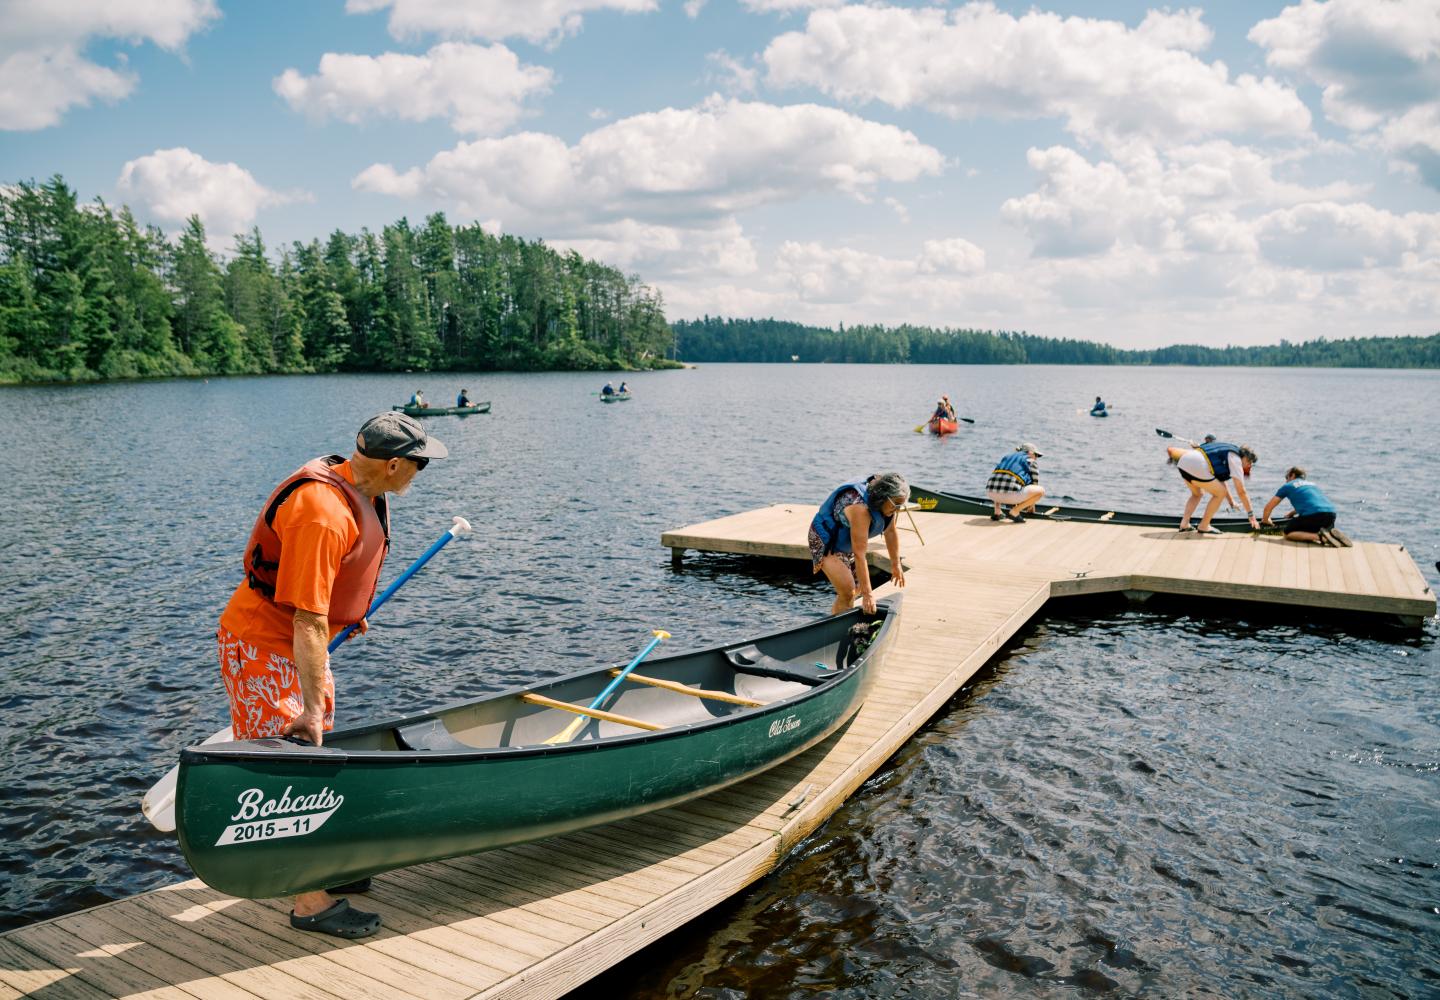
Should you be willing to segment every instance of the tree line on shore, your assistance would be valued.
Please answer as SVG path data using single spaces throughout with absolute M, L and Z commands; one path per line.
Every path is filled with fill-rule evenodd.
M 517 237 L 488 234 L 479 225 L 453 226 L 438 212 L 416 228 L 403 218 L 375 233 L 365 229 L 269 251 L 258 228 L 235 237 L 233 252 L 224 260 L 207 246 L 204 225 L 192 216 L 175 239 L 98 200 L 84 205 L 60 176 L 41 184 L 26 182 L 0 188 L 0 384 L 185 375 L 352 371 L 600 369 L 666 367 L 672 339 L 659 292 L 609 266 Z
M 699 320 L 673 322 L 676 356 L 692 362 L 767 362 L 964 364 L 1034 364 L 1359 367 L 1364 368 L 1440 368 L 1440 335 L 1309 341 L 1252 347 L 1179 345 L 1147 350 L 1128 350 L 1082 340 L 1043 337 L 1017 332 L 917 326 L 852 325 L 831 329 L 772 319 L 734 319 L 706 316 Z

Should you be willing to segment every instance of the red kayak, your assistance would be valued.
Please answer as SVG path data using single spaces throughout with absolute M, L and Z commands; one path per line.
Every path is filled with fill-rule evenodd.
M 937 435 L 941 435 L 955 433 L 958 429 L 958 421 L 946 419 L 937 416 L 931 418 L 928 425 L 930 432 Z

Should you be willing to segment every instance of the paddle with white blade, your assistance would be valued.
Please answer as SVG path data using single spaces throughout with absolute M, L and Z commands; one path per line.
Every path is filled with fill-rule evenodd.
M 178 763 L 142 796 L 141 808 L 147 819 L 161 832 L 173 832 L 176 827 L 174 810 L 178 767 Z M 470 523 L 463 517 L 455 516 L 451 527 L 373 601 L 365 616 L 367 620 L 405 583 L 451 540 L 472 530 Z M 327 646 L 327 652 L 332 653 L 358 629 L 358 623 L 349 626 L 333 638 Z M 233 730 L 228 726 L 204 740 L 200 745 L 233 741 Z

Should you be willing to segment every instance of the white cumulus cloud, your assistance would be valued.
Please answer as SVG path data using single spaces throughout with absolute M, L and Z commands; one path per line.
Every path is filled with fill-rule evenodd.
M 234 163 L 214 163 L 186 148 L 160 149 L 126 163 L 117 181 L 117 190 L 144 214 L 165 223 L 182 223 L 192 215 L 198 215 L 206 227 L 208 240 L 215 249 L 228 246 L 233 235 L 249 229 L 261 208 L 304 199 L 303 195 L 273 191 L 259 183 L 250 172 Z
M 1263 255 L 1275 263 L 1315 271 L 1399 267 L 1410 254 L 1433 260 L 1440 255 L 1440 214 L 1410 213 L 1399 215 L 1365 204 L 1339 204 L 1332 202 L 1317 202 L 1279 210 L 1262 217 L 1255 226 Z
M 393 37 L 407 39 L 429 34 L 452 38 L 473 38 L 496 40 L 516 37 L 537 43 L 551 41 L 579 31 L 585 14 L 608 10 L 629 13 L 641 13 L 658 10 L 658 0 L 346 0 L 346 11 L 353 14 L 368 13 L 389 9 L 388 30 Z
M 1076 135 L 1113 142 L 1137 136 L 1156 141 L 1189 141 L 1220 133 L 1250 131 L 1295 137 L 1309 132 L 1310 114 L 1294 91 L 1272 79 L 1241 75 L 1232 80 L 1224 63 L 1208 63 L 1193 55 L 1211 39 L 1197 12 L 1151 15 L 1134 31 L 1119 22 L 1033 11 L 1016 18 L 985 1 L 950 10 L 856 5 L 810 13 L 805 29 L 774 38 L 763 56 L 771 86 L 811 86 L 846 102 L 879 101 L 898 108 L 920 107 L 955 118 L 1059 118 Z
M 1325 116 L 1345 128 L 1368 135 L 1404 169 L 1416 174 L 1429 186 L 1440 189 L 1440 5 L 1433 0 L 1305 0 L 1252 27 L 1248 38 L 1265 49 L 1268 65 L 1293 72 L 1320 85 Z
M 1007 200 L 1001 207 L 1002 217 L 1023 229 L 1032 240 L 1035 254 L 1042 257 L 1076 257 L 1104 253 L 1119 242 L 1157 249 L 1202 245 L 1214 251 L 1254 246 L 1252 238 L 1234 227 L 1276 207 L 1317 200 L 1358 198 L 1362 190 L 1340 182 L 1312 189 L 1276 178 L 1277 160 L 1251 148 L 1216 140 L 1161 150 L 1132 143 L 1110 160 L 1093 162 L 1068 147 L 1029 150 L 1026 160 L 1042 179 L 1035 192 Z
M 457 131 L 475 134 L 491 134 L 503 131 L 522 117 L 526 99 L 548 91 L 554 74 L 547 68 L 522 65 L 516 54 L 501 44 L 485 46 L 448 41 L 437 45 L 423 55 L 387 53 L 378 56 L 326 53 L 321 57 L 317 74 L 306 77 L 292 67 L 273 80 L 273 88 L 295 110 L 317 120 L 332 117 L 352 123 L 361 123 L 377 115 L 411 121 L 446 117 Z
M 83 57 L 84 48 L 94 38 L 113 38 L 136 45 L 149 41 L 171 52 L 180 49 L 189 37 L 220 16 L 213 0 L 0 0 L 0 130 L 31 130 L 52 127 L 73 107 L 90 105 L 94 100 L 113 102 L 128 97 L 137 82 L 133 73 L 101 66 Z
M 351 182 L 358 189 L 409 197 L 424 193 L 473 217 L 500 216 L 511 225 L 557 227 L 632 220 L 669 225 L 707 225 L 747 208 L 801 198 L 814 193 L 838 193 L 864 199 L 882 182 L 904 182 L 941 172 L 944 157 L 909 132 L 815 104 L 782 106 L 713 98 L 694 108 L 663 110 L 625 118 L 589 133 L 573 146 L 552 135 L 525 133 L 464 143 L 434 156 L 425 166 L 401 172 L 384 163 L 371 166 Z

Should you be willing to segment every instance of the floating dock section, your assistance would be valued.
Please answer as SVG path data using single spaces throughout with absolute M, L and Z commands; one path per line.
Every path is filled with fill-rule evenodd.
M 850 725 L 820 746 L 751 780 L 695 802 L 582 833 L 381 875 L 361 906 L 381 912 L 386 927 L 376 936 L 352 943 L 290 930 L 284 901 L 235 900 L 193 880 L 0 935 L 0 997 L 297 998 L 535 998 L 560 996 L 764 876 L 831 814 L 1052 597 L 1121 591 L 1141 601 L 1153 592 L 1277 603 L 1382 615 L 1414 628 L 1436 611 L 1436 600 L 1403 546 L 1359 541 L 1351 549 L 1296 545 L 1271 536 L 1201 536 L 1157 529 L 1034 520 L 1020 526 L 961 515 L 919 514 L 901 539 L 908 586 L 897 642 L 866 703 Z M 780 504 L 664 533 L 662 542 L 678 560 L 688 550 L 809 560 L 805 539 L 813 504 Z

